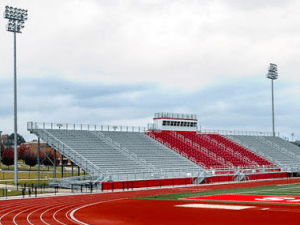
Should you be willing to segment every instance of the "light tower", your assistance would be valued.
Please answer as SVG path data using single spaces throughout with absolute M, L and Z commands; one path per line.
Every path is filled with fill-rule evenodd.
M 278 77 L 277 65 L 272 63 L 271 62 L 268 70 L 268 73 L 266 77 L 270 79 L 271 79 L 272 95 L 272 124 L 273 136 L 275 136 L 275 130 L 274 113 L 274 92 L 273 81 L 277 79 Z
M 21 9 L 12 7 L 10 6 L 5 6 L 4 18 L 9 20 L 7 26 L 7 31 L 15 33 L 14 34 L 14 166 L 14 181 L 16 185 L 18 182 L 18 170 L 17 151 L 17 78 L 16 57 L 16 33 L 21 33 L 21 29 L 24 28 L 24 24 L 27 19 L 28 19 L 27 14 L 28 10 Z

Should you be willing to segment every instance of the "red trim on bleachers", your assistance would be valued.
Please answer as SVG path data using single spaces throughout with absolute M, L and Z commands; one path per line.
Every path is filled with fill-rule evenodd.
M 149 180 L 129 181 L 107 182 L 102 182 L 102 190 L 118 190 L 116 189 L 130 190 L 134 188 L 158 187 L 167 186 L 188 185 L 193 184 L 193 180 L 197 179 L 196 178 L 192 178 L 188 177 L 190 178 L 184 178 L 162 179 Z M 280 172 L 278 173 L 267 173 L 253 174 L 246 176 L 245 180 L 251 180 L 272 179 L 284 178 L 288 177 L 288 173 L 284 172 Z M 216 183 L 225 182 L 233 182 L 234 180 L 234 175 L 223 175 L 219 176 L 208 177 L 201 183 L 204 184 Z
M 218 134 L 204 134 L 193 131 L 153 131 L 145 133 L 153 138 L 194 162 L 205 168 L 229 168 L 238 167 L 243 168 L 272 167 L 276 167 L 275 164 L 260 156 L 244 147 L 225 137 Z
M 256 174 L 252 174 L 247 176 L 249 180 L 253 180 L 266 179 L 281 178 L 285 178 L 288 177 L 288 173 L 286 172 L 281 172 L 279 173 L 270 173 Z
M 152 187 L 170 186 L 181 185 L 185 185 L 192 184 L 193 182 L 193 178 L 175 178 L 171 179 L 159 179 L 149 180 L 129 181 L 107 182 L 102 182 L 102 190 L 109 190 L 120 189 L 127 190 L 135 188 Z

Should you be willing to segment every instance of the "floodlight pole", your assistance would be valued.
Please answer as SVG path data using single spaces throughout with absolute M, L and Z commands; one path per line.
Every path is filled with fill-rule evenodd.
M 274 86 L 273 81 L 277 79 L 278 77 L 277 65 L 272 63 L 270 63 L 270 64 L 267 76 L 268 79 L 271 79 L 272 96 L 272 127 L 273 135 L 275 138 L 275 127 L 274 110 Z
M 272 89 L 272 126 L 273 136 L 275 136 L 275 126 L 274 111 L 274 88 L 273 81 L 275 80 L 271 79 Z
M 17 147 L 17 75 L 16 56 L 16 32 L 14 32 L 14 180 L 15 186 L 18 182 L 18 164 Z
M 7 31 L 15 33 L 14 34 L 14 166 L 14 183 L 17 184 L 18 182 L 18 162 L 17 149 L 18 145 L 17 140 L 18 140 L 17 127 L 17 75 L 16 54 L 16 33 L 21 33 L 21 29 L 25 28 L 24 27 L 24 22 L 28 19 L 27 16 L 27 10 L 20 9 L 7 6 L 5 8 L 4 14 L 4 18 L 9 20 L 7 26 Z

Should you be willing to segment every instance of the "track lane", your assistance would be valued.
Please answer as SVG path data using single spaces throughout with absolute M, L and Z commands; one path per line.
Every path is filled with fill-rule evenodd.
M 155 189 L 134 191 L 116 192 L 89 194 L 83 194 L 68 196 L 58 196 L 13 200 L 0 200 L 0 216 L 3 220 L 0 224 L 14 224 L 14 217 L 16 223 L 21 225 L 26 224 L 51 224 L 51 225 L 58 224 L 82 224 L 81 221 L 85 222 L 87 215 L 90 215 L 92 219 L 96 214 L 88 214 L 82 217 L 81 213 L 87 209 L 91 209 L 88 205 L 95 204 L 103 205 L 110 204 L 115 205 L 114 207 L 119 206 L 112 201 L 123 198 L 125 199 L 150 195 L 177 193 L 196 191 L 201 191 L 222 189 L 231 188 L 251 187 L 255 186 L 270 185 L 293 183 L 299 183 L 300 179 L 292 179 L 290 180 L 278 180 L 253 182 L 237 183 L 224 184 L 206 185 L 192 186 L 177 188 L 171 188 Z M 265 210 L 260 211 L 270 211 L 266 205 Z M 296 213 L 298 209 L 294 209 L 293 213 Z M 31 222 L 29 223 L 25 218 L 28 218 Z M 40 208 L 34 208 L 35 206 Z M 292 213 L 289 210 L 288 213 Z

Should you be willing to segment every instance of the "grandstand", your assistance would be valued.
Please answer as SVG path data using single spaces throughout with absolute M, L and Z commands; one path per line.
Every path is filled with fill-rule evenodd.
M 54 180 L 53 184 L 67 187 L 89 183 L 96 185 L 107 181 L 111 182 L 148 180 L 181 179 L 191 178 L 191 183 L 202 183 L 209 177 L 229 175 L 231 180 L 242 180 L 251 174 L 277 172 L 288 172 L 292 173 L 299 172 L 300 157 L 299 156 L 300 148 L 287 142 L 279 137 L 256 135 L 246 135 L 247 131 L 242 135 L 222 135 L 216 132 L 199 132 L 197 116 L 189 114 L 156 113 L 153 120 L 153 124 L 148 124 L 148 129 L 143 128 L 110 126 L 54 124 L 28 122 L 28 130 L 46 142 L 86 172 L 89 176 L 65 178 L 60 180 Z

